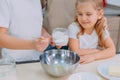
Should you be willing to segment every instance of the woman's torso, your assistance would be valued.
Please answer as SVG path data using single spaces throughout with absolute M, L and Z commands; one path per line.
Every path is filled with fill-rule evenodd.
M 8 21 L 9 26 L 8 27 L 7 26 L 9 35 L 14 37 L 22 39 L 31 40 L 35 38 L 37 38 L 41 36 L 41 31 L 43 18 L 42 17 L 42 12 L 41 7 L 40 0 L 6 0 L 7 2 L 8 9 L 9 15 L 9 23 Z M 2 54 L 7 53 L 12 56 L 15 60 L 19 62 L 20 61 L 37 60 L 39 59 L 39 55 L 40 53 L 35 50 L 17 50 L 5 49 L 6 48 L 2 49 Z

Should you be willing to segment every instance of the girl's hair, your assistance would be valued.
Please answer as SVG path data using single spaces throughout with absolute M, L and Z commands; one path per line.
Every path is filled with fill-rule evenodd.
M 104 23 L 105 21 L 103 17 L 100 19 L 99 18 L 95 25 L 95 29 L 98 36 L 99 47 L 100 45 L 102 47 L 103 46 L 102 43 L 103 37 Z M 95 9 L 99 11 L 103 9 L 103 0 L 77 0 L 76 4 L 76 8 L 79 4 L 80 3 L 87 2 L 91 2 L 91 3 Z M 80 35 L 83 35 L 84 33 L 84 29 L 78 22 L 77 15 L 76 15 L 75 19 L 75 23 L 76 21 L 80 27 L 80 32 L 78 32 L 77 37 Z M 76 9 L 76 11 L 77 11 L 77 10 Z

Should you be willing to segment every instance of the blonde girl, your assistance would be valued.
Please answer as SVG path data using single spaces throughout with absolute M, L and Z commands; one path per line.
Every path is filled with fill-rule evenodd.
M 103 0 L 77 0 L 76 5 L 76 15 L 75 22 L 69 25 L 68 29 L 69 33 L 69 46 L 70 50 L 77 52 L 80 55 L 81 59 L 80 61 L 82 64 L 91 62 L 96 60 L 103 59 L 111 57 L 115 55 L 115 47 L 113 42 L 109 34 L 108 30 L 106 30 L 104 25 L 105 23 L 103 8 Z

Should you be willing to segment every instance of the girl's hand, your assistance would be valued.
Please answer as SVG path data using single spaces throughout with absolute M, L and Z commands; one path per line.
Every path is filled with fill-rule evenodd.
M 89 55 L 80 56 L 80 63 L 83 64 L 89 63 L 95 61 L 95 57 L 91 54 L 87 54 Z
M 35 43 L 35 49 L 39 51 L 43 51 L 48 47 L 49 43 L 49 39 L 42 36 L 43 37 L 38 38 L 34 41 Z

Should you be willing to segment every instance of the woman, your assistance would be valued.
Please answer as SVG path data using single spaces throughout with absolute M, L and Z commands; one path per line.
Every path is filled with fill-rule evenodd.
M 0 45 L 3 49 L 2 50 L 2 54 L 8 54 L 13 57 L 16 62 L 26 61 L 35 60 L 39 60 L 40 51 L 42 52 L 43 51 L 46 49 L 50 41 L 49 37 L 51 36 L 46 32 L 44 28 L 42 28 L 42 24 L 43 20 L 42 15 L 41 3 L 40 0 L 0 0 Z M 38 49 L 39 51 L 37 51 Z M 39 39 L 36 39 L 37 38 Z

